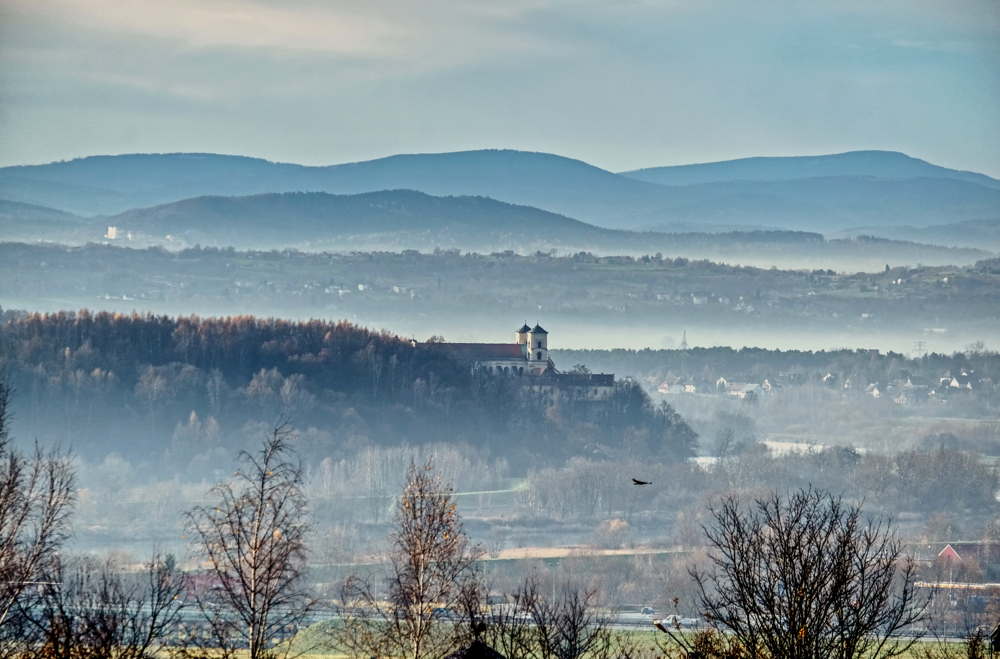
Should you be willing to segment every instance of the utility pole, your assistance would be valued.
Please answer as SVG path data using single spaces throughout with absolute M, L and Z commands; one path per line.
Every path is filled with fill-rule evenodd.
M 923 340 L 919 340 L 914 343 L 914 350 L 918 356 L 922 356 L 927 354 L 926 344 Z

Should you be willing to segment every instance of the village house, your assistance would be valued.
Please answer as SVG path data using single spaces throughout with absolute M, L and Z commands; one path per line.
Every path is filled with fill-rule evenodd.
M 696 393 L 696 386 L 694 382 L 688 378 L 668 377 L 658 386 L 658 392 L 664 394 Z
M 766 379 L 759 383 L 752 383 L 744 381 L 728 381 L 724 377 L 720 377 L 716 383 L 716 388 L 717 392 L 738 397 L 742 399 L 748 396 L 758 396 L 765 393 L 770 390 L 770 383 Z

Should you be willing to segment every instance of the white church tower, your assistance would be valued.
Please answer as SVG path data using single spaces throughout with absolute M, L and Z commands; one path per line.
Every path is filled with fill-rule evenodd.
M 540 325 L 536 324 L 536 326 L 528 331 L 526 338 L 527 344 L 527 361 L 532 365 L 537 364 L 541 365 L 547 363 L 548 359 L 547 340 L 547 333 Z
M 531 329 L 526 323 L 515 333 L 516 343 L 519 345 L 524 346 L 524 354 L 527 354 L 528 335 L 531 331 Z

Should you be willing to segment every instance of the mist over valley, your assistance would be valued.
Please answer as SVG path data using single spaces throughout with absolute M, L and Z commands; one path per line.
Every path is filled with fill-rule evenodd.
M 1000 168 L 998 157 L 1000 8 L 995 2 L 792 5 L 787 3 L 319 2 L 255 0 L 91 2 L 0 2 L 0 654 L 11 659 L 818 659 L 981 659 L 1000 632 Z
M 103 514 L 78 540 L 86 546 L 105 544 L 128 519 L 134 538 L 177 543 L 159 530 L 196 483 L 217 479 L 232 452 L 250 444 L 278 414 L 289 419 L 312 478 L 325 478 L 332 520 L 344 513 L 330 475 L 361 479 L 361 460 L 387 460 L 382 484 L 364 523 L 377 530 L 393 470 L 414 455 L 460 461 L 444 468 L 462 493 L 468 470 L 497 493 L 528 486 L 528 501 L 504 494 L 480 512 L 510 524 L 540 516 L 571 524 L 548 539 L 524 530 L 534 544 L 587 543 L 588 525 L 617 512 L 629 490 L 608 491 L 584 512 L 572 496 L 553 510 L 537 474 L 648 463 L 678 483 L 628 506 L 634 542 L 676 543 L 680 511 L 711 490 L 720 468 L 703 465 L 738 446 L 744 461 L 767 459 L 780 469 L 760 482 L 790 485 L 789 463 L 850 449 L 864 460 L 933 448 L 941 436 L 950 450 L 995 453 L 996 344 L 1000 338 L 997 245 L 998 181 L 891 153 L 865 152 L 810 158 L 756 159 L 615 173 L 547 154 L 487 151 L 394 158 L 335 167 L 306 167 L 213 155 L 117 156 L 0 170 L 0 207 L 4 369 L 12 391 L 13 433 L 22 439 L 50 436 L 72 447 Z M 577 400 L 558 386 L 531 395 L 533 378 L 489 376 L 447 345 L 505 345 L 520 319 L 543 322 L 552 332 L 550 373 L 611 377 L 614 399 Z M 149 486 L 172 492 L 148 529 L 140 520 Z M 834 480 L 832 486 L 866 497 L 853 481 Z M 112 470 L 117 493 L 97 495 Z M 663 495 L 688 504 L 662 507 Z

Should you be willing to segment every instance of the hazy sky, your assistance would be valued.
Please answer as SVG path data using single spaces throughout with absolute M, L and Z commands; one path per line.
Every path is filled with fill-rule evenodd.
M 762 155 L 820 154 L 860 149 L 895 149 L 942 165 L 1000 176 L 1000 0 L 895 1 L 533 0 L 0 0 L 0 165 L 38 163 L 93 154 L 193 151 L 238 154 L 306 164 L 334 164 L 403 153 L 505 148 L 553 152 L 614 170 Z

